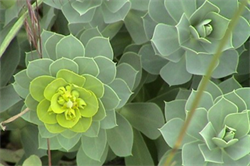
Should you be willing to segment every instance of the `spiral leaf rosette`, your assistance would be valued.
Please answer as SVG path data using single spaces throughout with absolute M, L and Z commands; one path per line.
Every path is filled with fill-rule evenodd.
M 15 80 L 14 87 L 18 94 L 25 99 L 25 106 L 32 110 L 23 118 L 40 126 L 44 125 L 48 132 L 56 134 L 69 131 L 77 133 L 85 133 L 88 135 L 97 136 L 100 129 L 109 129 L 116 126 L 115 109 L 123 107 L 132 93 L 131 91 L 135 77 L 134 76 L 128 86 L 125 74 L 116 75 L 118 71 L 116 65 L 113 61 L 113 51 L 107 38 L 102 37 L 97 29 L 93 28 L 86 31 L 81 35 L 80 40 L 72 35 L 64 36 L 46 31 L 42 32 L 43 55 L 43 59 L 37 59 L 36 51 L 28 53 L 26 58 L 27 62 L 27 69 L 21 71 L 15 75 Z M 136 75 L 137 71 L 132 66 L 126 65 L 131 68 L 131 73 Z M 36 60 L 29 61 L 33 58 Z M 116 92 L 119 88 L 120 92 Z
M 171 85 L 182 84 L 190 80 L 192 75 L 204 75 L 213 56 L 220 42 L 223 37 L 234 14 L 238 8 L 240 2 L 237 0 L 228 1 L 227 7 L 225 7 L 225 0 L 199 0 L 183 1 L 179 0 L 175 1 L 169 0 L 151 0 L 149 4 L 149 14 L 143 18 L 145 23 L 145 29 L 149 36 L 152 36 L 151 41 L 155 54 L 160 56 L 170 61 L 161 66 L 160 74 L 164 80 Z M 248 15 L 250 14 L 250 11 L 247 7 L 244 15 L 240 17 L 237 25 L 231 34 L 228 41 L 223 49 L 223 53 L 212 76 L 214 78 L 219 78 L 227 76 L 236 72 L 239 56 L 236 49 L 242 46 L 249 37 L 250 35 L 250 27 Z M 175 75 L 176 72 L 181 73 L 184 77 L 178 79 Z M 151 27 L 155 27 L 154 30 L 148 30 L 151 24 Z M 226 62 L 229 58 L 231 62 Z M 155 12 L 156 6 L 158 13 Z M 162 15 L 166 16 L 163 19 Z
M 180 148 L 181 150 L 182 161 L 178 161 L 184 165 L 208 165 L 212 164 L 219 165 L 248 165 L 250 162 L 250 148 L 249 150 L 250 142 L 250 136 L 249 132 L 250 128 L 249 123 L 250 118 L 249 114 L 250 108 L 250 88 L 246 87 L 241 87 L 223 94 L 222 90 L 218 86 L 211 82 L 210 82 L 193 117 L 189 127 L 188 127 L 186 135 Z M 180 98 L 165 104 L 165 113 L 167 122 L 160 130 L 165 140 L 171 148 L 173 147 L 182 125 L 189 113 L 190 108 L 196 94 L 196 91 L 192 91 L 190 95 L 187 99 Z M 231 85 L 222 83 L 221 87 L 226 85 L 227 89 Z
M 76 0 L 64 1 L 56 0 L 54 1 L 46 0 L 43 2 L 55 8 L 60 9 L 61 9 L 63 13 L 69 22 L 70 23 L 92 23 L 98 19 L 98 22 L 99 20 L 101 24 L 107 23 L 112 23 L 120 21 L 124 19 L 129 10 L 131 6 L 131 5 L 130 1 L 126 0 L 115 1 L 111 0 L 97 0 L 93 1 L 85 0 Z

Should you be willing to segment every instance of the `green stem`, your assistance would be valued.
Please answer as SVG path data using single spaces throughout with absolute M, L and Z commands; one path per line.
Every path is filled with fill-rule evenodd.
M 234 28 L 237 23 L 239 18 L 245 7 L 248 1 L 249 0 L 245 0 L 240 4 L 239 8 L 234 15 L 224 36 L 221 41 L 211 62 L 205 75 L 201 81 L 201 82 L 196 95 L 193 103 L 192 103 L 190 112 L 187 117 L 187 118 L 182 127 L 174 146 L 164 164 L 165 166 L 169 166 L 173 159 L 177 150 L 178 150 L 181 145 L 183 139 L 190 123 L 197 107 L 199 103 L 203 93 L 210 79 L 214 69 L 216 66 L 217 62 L 219 59 L 222 52 L 223 48 L 227 42 Z
M 28 15 L 28 11 L 29 10 L 25 11 L 22 15 L 13 26 L 8 33 L 2 43 L 0 47 L 0 58 L 1 58 L 7 48 L 12 40 L 16 35 L 23 25 L 23 24 L 25 20 Z M 37 3 L 38 6 L 41 5 L 43 0 L 38 0 Z M 35 1 L 32 5 L 32 8 L 36 8 L 36 3 Z

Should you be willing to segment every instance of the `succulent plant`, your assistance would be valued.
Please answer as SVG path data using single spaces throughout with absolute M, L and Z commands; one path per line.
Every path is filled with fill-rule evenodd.
M 160 56 L 168 60 L 162 67 L 159 73 L 165 81 L 171 85 L 182 84 L 190 80 L 192 75 L 204 75 L 213 56 L 217 48 L 219 43 L 224 35 L 229 23 L 238 7 L 238 0 L 229 1 L 226 8 L 224 0 L 193 0 L 189 1 L 155 0 L 150 0 L 148 14 L 143 18 L 145 23 L 145 30 L 148 36 L 152 36 L 151 41 L 155 54 Z M 229 40 L 223 49 L 224 51 L 216 67 L 212 76 L 214 78 L 219 78 L 227 76 L 236 72 L 239 56 L 236 49 L 243 45 L 250 35 L 250 26 L 248 17 L 249 13 L 249 10 L 245 10 L 245 14 L 240 17 L 238 24 L 232 33 Z M 183 75 L 182 79 L 178 77 L 178 73 Z M 226 62 L 228 58 L 231 62 Z
M 42 46 L 43 58 L 40 59 L 36 51 L 27 53 L 26 58 L 27 69 L 21 71 L 15 75 L 14 89 L 25 100 L 25 104 L 23 108 L 28 108 L 31 110 L 23 116 L 24 120 L 38 125 L 39 133 L 39 147 L 42 149 L 48 149 L 44 144 L 47 137 L 54 143 L 50 149 L 66 151 L 78 151 L 78 155 L 86 155 L 85 161 L 88 160 L 97 164 L 101 164 L 105 162 L 109 147 L 119 156 L 126 156 L 131 154 L 133 143 L 133 131 L 129 122 L 120 114 L 116 110 L 123 107 L 128 100 L 135 86 L 136 76 L 138 72 L 131 66 L 121 61 L 117 66 L 113 61 L 113 51 L 108 39 L 103 37 L 96 27 L 83 32 L 79 39 L 71 35 L 65 36 L 47 31 L 43 31 L 42 35 Z M 122 132 L 126 133 L 129 143 L 125 145 L 126 149 L 117 149 L 120 140 L 109 142 L 109 146 L 107 142 L 112 139 L 118 132 Z M 91 143 L 97 143 L 98 145 L 94 151 Z M 130 71 L 124 74 L 124 70 Z M 81 157 L 76 160 L 82 160 Z M 83 144 L 79 144 L 82 140 Z
M 250 108 L 250 89 L 247 87 L 240 87 L 232 78 L 218 86 L 210 81 L 206 91 L 203 94 L 201 101 L 187 130 L 187 132 L 181 147 L 182 165 L 186 166 L 190 165 L 249 165 L 250 161 L 250 151 L 249 147 L 250 143 L 249 122 L 250 118 L 249 114 Z M 170 102 L 166 102 L 165 107 L 165 112 L 167 123 L 160 129 L 166 142 L 167 142 L 170 147 L 173 147 L 182 125 L 189 113 L 190 107 L 197 92 L 193 90 L 187 99 L 180 99 L 180 98 Z

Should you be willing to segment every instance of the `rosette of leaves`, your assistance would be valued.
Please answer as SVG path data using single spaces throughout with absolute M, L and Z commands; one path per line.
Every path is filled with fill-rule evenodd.
M 61 10 L 63 14 L 66 18 L 69 24 L 69 28 L 72 34 L 76 34 L 84 29 L 87 29 L 97 27 L 102 33 L 105 37 L 109 37 L 111 38 L 119 31 L 123 24 L 123 21 L 129 11 L 131 7 L 131 2 L 128 0 L 121 0 L 117 1 L 111 0 L 96 0 L 92 1 L 86 0 L 72 0 L 68 1 L 54 0 L 53 1 L 49 0 L 46 0 L 43 2 L 53 7 Z
M 238 0 L 229 1 L 225 7 L 225 0 L 199 0 L 183 1 L 179 0 L 175 1 L 169 0 L 150 0 L 148 14 L 144 18 L 145 30 L 148 36 L 152 36 L 151 43 L 155 53 L 156 54 L 169 61 L 160 69 L 160 74 L 167 83 L 171 85 L 182 84 L 190 80 L 192 75 L 204 75 L 219 43 L 227 30 L 229 23 L 237 9 L 239 4 Z M 239 56 L 236 49 L 243 45 L 245 41 L 249 38 L 250 32 L 250 26 L 248 16 L 250 11 L 246 9 L 244 15 L 240 17 L 238 24 L 230 35 L 229 40 L 223 49 L 224 51 L 212 76 L 214 78 L 219 78 L 224 77 L 236 72 Z M 182 77 L 178 76 L 181 73 Z
M 52 150 L 71 151 L 71 152 L 78 151 L 77 163 L 80 165 L 87 162 L 97 165 L 102 165 L 105 161 L 110 147 L 117 156 L 130 156 L 133 144 L 133 131 L 129 122 L 121 115 L 115 111 L 123 107 L 127 102 L 135 87 L 135 83 L 137 72 L 132 66 L 124 62 L 117 65 L 113 62 L 113 52 L 110 44 L 108 38 L 104 38 L 96 28 L 93 28 L 83 32 L 79 39 L 71 35 L 65 36 L 47 31 L 41 33 L 43 58 L 39 59 L 36 51 L 29 52 L 26 56 L 27 69 L 21 71 L 15 75 L 14 89 L 25 101 L 24 109 L 26 107 L 30 109 L 23 117 L 26 121 L 38 125 L 39 137 L 39 148 L 47 150 L 46 139 L 50 139 Z
M 179 163 L 185 166 L 190 165 L 249 165 L 250 161 L 250 149 L 248 148 L 250 144 L 249 126 L 250 96 L 250 88 L 246 87 L 242 88 L 233 78 L 221 83 L 218 86 L 211 82 L 209 84 L 201 99 L 201 101 L 188 128 L 180 149 L 179 157 L 181 155 Z M 196 94 L 194 89 L 186 99 L 183 95 L 178 95 L 177 99 L 173 101 L 165 103 L 165 114 L 167 122 L 160 130 L 165 140 L 170 147 L 173 147 L 177 137 L 184 122 L 189 113 L 190 108 Z

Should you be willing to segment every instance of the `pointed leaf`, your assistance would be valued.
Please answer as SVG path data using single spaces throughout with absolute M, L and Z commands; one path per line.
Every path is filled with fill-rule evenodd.
M 208 119 L 212 124 L 216 132 L 219 133 L 220 131 L 224 126 L 224 121 L 226 116 L 232 113 L 234 113 L 238 112 L 238 109 L 236 105 L 228 100 L 224 98 L 222 98 L 208 110 Z
M 132 155 L 133 139 L 133 131 L 131 126 L 127 120 L 124 117 L 117 113 L 117 122 L 118 126 L 111 129 L 106 130 L 107 132 L 108 143 L 113 152 L 118 156 L 123 157 Z
M 50 74 L 50 75 L 55 76 L 56 76 L 57 72 L 62 69 L 67 69 L 72 71 L 76 73 L 78 73 L 79 68 L 77 64 L 77 63 L 72 60 L 71 60 L 63 57 L 55 61 L 51 64 L 49 68 Z
M 173 147 L 176 141 L 182 126 L 184 123 L 183 119 L 175 118 L 167 122 L 164 126 L 160 128 L 160 131 L 164 139 L 170 147 Z M 190 137 L 190 136 L 186 134 L 184 138 L 180 147 L 178 148 L 182 148 L 183 145 L 189 142 L 194 141 L 194 139 Z
M 118 109 L 124 106 L 133 92 L 130 89 L 125 81 L 119 78 L 116 78 L 110 85 L 110 86 L 116 93 L 121 100 L 118 106 L 117 105 L 117 109 Z
M 109 41 L 108 38 L 100 37 L 95 37 L 91 39 L 90 39 L 87 44 L 86 47 L 86 56 L 89 57 L 103 56 L 112 60 L 113 58 L 113 51 Z
M 44 45 L 46 53 L 47 56 L 53 60 L 59 59 L 56 56 L 56 46 L 58 43 L 58 42 L 65 36 L 55 33 L 47 39 Z
M 77 153 L 76 159 L 77 165 L 86 165 L 93 166 L 91 165 L 96 166 L 102 166 L 106 159 L 108 152 L 109 149 L 107 145 L 105 149 L 105 150 L 100 160 L 101 161 L 98 161 L 94 160 L 89 157 L 84 153 L 83 148 L 79 148 L 78 152 Z
M 142 136 L 139 131 L 134 130 L 134 145 L 132 151 L 133 156 L 129 156 L 125 158 L 125 161 L 126 165 L 134 165 L 132 166 L 139 165 L 154 165 L 154 162 L 152 158 L 149 150 Z
M 219 148 L 214 149 L 212 150 L 208 149 L 208 148 L 205 144 L 201 144 L 199 145 L 198 145 L 201 152 L 203 156 L 205 161 L 208 162 L 217 163 L 222 164 L 223 162 L 222 154 L 222 150 Z
M 117 78 L 120 78 L 125 81 L 131 90 L 133 90 L 135 85 L 136 77 L 138 73 L 138 71 L 137 71 L 130 65 L 126 63 L 122 63 L 117 66 Z
M 168 62 L 160 71 L 160 74 L 161 76 L 170 86 L 175 85 L 179 85 L 187 82 L 191 79 L 192 75 L 186 71 L 186 63 L 184 58 L 177 63 L 172 62 Z M 181 78 L 180 76 L 181 74 Z
M 102 102 L 106 110 L 111 110 L 116 108 L 119 104 L 121 100 L 113 89 L 107 85 L 104 85 L 104 92 L 105 92 L 102 98 L 101 99 Z
M 250 153 L 250 147 L 249 149 L 250 141 L 250 136 L 248 135 L 246 136 L 238 141 L 238 142 L 231 146 L 226 148 L 225 151 L 230 157 L 231 158 L 234 160 L 238 160 L 243 157 Z
M 43 100 L 45 96 L 44 96 L 45 94 L 44 93 L 45 89 L 48 85 L 49 84 L 54 80 L 56 79 L 54 77 L 48 76 L 44 75 L 46 76 L 42 76 L 38 77 L 31 81 L 29 91 L 30 89 L 30 93 L 33 98 L 37 101 L 39 101 Z
M 78 64 L 79 68 L 79 73 L 80 75 L 85 74 L 89 74 L 95 76 L 97 76 L 99 73 L 100 72 L 97 64 L 94 60 L 93 58 L 83 57 L 77 57 L 73 60 Z
M 182 159 L 183 163 L 181 164 L 186 165 L 190 166 L 195 165 L 199 166 L 204 165 L 204 159 L 198 145 L 198 142 L 193 142 L 186 144 L 183 146 L 182 153 Z
M 161 110 L 156 104 L 152 103 L 132 103 L 124 106 L 120 111 L 121 114 L 130 122 L 133 127 L 141 132 L 151 139 L 155 139 L 159 137 L 160 135 L 160 133 L 158 129 L 164 124 L 164 120 L 163 115 Z
M 179 118 L 183 120 L 185 120 L 186 115 L 185 110 L 185 108 L 186 100 L 173 100 L 175 101 L 165 102 L 165 115 L 166 121 L 168 121 L 174 118 Z
M 56 56 L 58 59 L 62 57 L 66 57 L 67 58 L 72 59 L 78 56 L 82 57 L 83 56 L 85 55 L 85 49 L 83 45 L 77 38 L 72 35 L 70 35 L 65 37 L 58 42 L 56 46 Z
M 57 139 L 62 148 L 63 148 L 67 151 L 69 151 L 71 149 L 77 144 L 81 137 L 81 134 L 79 134 L 70 139 L 66 138 L 61 135 L 57 135 Z
M 111 60 L 103 56 L 98 56 L 94 58 L 94 59 L 98 66 L 99 70 L 99 75 L 96 77 L 99 79 L 104 83 L 108 84 L 112 82 L 115 78 L 116 74 L 116 68 L 115 63 Z
M 101 128 L 104 129 L 111 129 L 117 126 L 118 126 L 117 123 L 116 116 L 116 112 L 113 110 L 109 111 L 106 112 L 106 116 L 101 122 Z
M 51 65 L 53 61 L 51 59 L 43 58 L 45 59 L 41 59 L 35 60 L 30 62 L 27 68 L 27 76 L 32 79 L 36 78 L 36 77 L 44 75 L 50 75 L 49 68 L 50 64 Z
M 248 133 L 249 133 L 250 126 L 249 123 L 248 112 L 243 112 L 239 113 L 234 113 L 227 115 L 224 122 L 225 124 L 226 125 L 235 129 L 236 130 L 235 133 L 235 138 L 239 138 L 239 139 L 244 136 Z
M 105 150 L 107 142 L 107 138 L 106 131 L 102 129 L 101 129 L 98 135 L 98 136 L 93 138 L 84 136 L 81 138 L 82 146 L 81 146 L 86 155 L 92 159 L 98 161 L 100 161 L 103 154 Z

